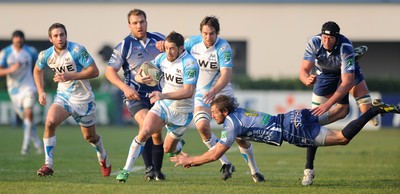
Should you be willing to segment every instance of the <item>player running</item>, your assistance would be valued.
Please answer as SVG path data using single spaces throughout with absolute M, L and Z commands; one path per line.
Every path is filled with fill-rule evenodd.
M 37 134 L 36 127 L 33 118 L 33 107 L 35 103 L 37 90 L 34 84 L 32 73 L 33 65 L 37 58 L 37 52 L 35 48 L 25 44 L 25 37 L 22 31 L 17 30 L 12 33 L 12 44 L 3 49 L 0 53 L 0 76 L 7 76 L 7 85 L 8 93 L 13 104 L 13 108 L 21 120 L 23 120 L 24 130 L 24 134 L 21 152 L 22 155 L 27 155 L 29 150 L 29 142 L 32 141 L 37 153 L 42 155 L 43 151 L 43 148 L 40 140 Z
M 162 93 L 159 91 L 154 91 L 149 95 L 150 101 L 154 105 L 147 114 L 144 120 L 142 128 L 132 142 L 125 166 L 115 179 L 120 182 L 126 182 L 133 165 L 141 153 L 141 151 L 146 142 L 153 134 L 161 132 L 164 125 L 168 131 L 164 141 L 164 152 L 174 154 L 179 153 L 182 149 L 182 137 L 193 117 L 194 103 L 194 96 L 198 75 L 199 68 L 195 59 L 185 51 L 183 46 L 184 42 L 184 37 L 180 34 L 172 31 L 167 37 L 165 43 L 165 52 L 157 56 L 153 62 L 160 69 L 163 74 L 161 81 L 162 89 Z M 140 81 L 140 73 L 135 76 L 135 81 Z M 147 82 L 142 83 L 146 84 Z
M 161 89 L 159 85 L 152 87 L 145 84 L 140 84 L 133 79 L 138 72 L 140 66 L 143 62 L 153 60 L 157 55 L 161 53 L 156 47 L 157 41 L 165 40 L 165 36 L 159 33 L 153 32 L 147 32 L 147 20 L 146 13 L 139 9 L 133 9 L 128 14 L 128 21 L 131 34 L 127 36 L 124 40 L 115 47 L 105 73 L 106 77 L 112 84 L 120 89 L 123 93 L 122 97 L 131 115 L 138 124 L 140 131 L 145 117 L 152 105 L 150 102 L 149 95 L 152 91 L 160 91 Z M 164 180 L 165 176 L 161 171 L 164 153 L 162 136 L 161 131 L 148 140 L 143 150 L 142 155 L 146 169 L 145 174 L 145 179 L 149 181 L 152 180 Z M 125 79 L 123 82 L 117 73 L 122 67 Z
M 106 151 L 104 148 L 101 136 L 96 133 L 96 106 L 93 93 L 88 79 L 97 77 L 99 73 L 98 69 L 93 59 L 84 47 L 74 42 L 67 41 L 67 31 L 64 25 L 59 23 L 54 23 L 49 28 L 48 33 L 50 41 L 53 46 L 44 51 L 40 52 L 34 71 L 34 79 L 38 90 L 39 98 L 39 103 L 44 106 L 46 103 L 46 94 L 44 91 L 44 82 L 43 77 L 44 69 L 48 66 L 53 70 L 54 74 L 53 81 L 58 83 L 57 93 L 53 102 L 47 114 L 43 138 L 45 153 L 45 163 L 37 172 L 37 176 L 44 176 L 53 175 L 53 171 L 54 167 L 53 158 L 56 145 L 56 128 L 66 119 L 71 115 L 80 126 L 84 138 L 95 148 L 103 176 L 109 176 L 111 172 L 111 165 L 108 160 Z

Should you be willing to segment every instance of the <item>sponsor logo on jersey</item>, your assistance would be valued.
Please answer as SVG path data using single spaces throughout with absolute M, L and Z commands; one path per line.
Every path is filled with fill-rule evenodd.
M 165 72 L 164 71 L 164 76 L 166 81 L 172 82 L 178 84 L 183 84 L 183 78 L 181 77 L 175 76 L 171 74 L 169 74 Z
M 188 71 L 187 69 L 187 78 L 190 79 L 197 77 L 196 76 L 197 71 L 193 69 L 189 69 Z
M 90 56 L 86 49 L 84 49 L 81 53 L 82 58 L 86 61 L 88 61 L 90 57 Z
M 224 58 L 224 62 L 232 61 L 231 60 L 232 57 L 230 52 L 224 52 L 223 54 Z
M 254 111 L 255 110 L 246 109 L 245 113 L 244 111 L 245 116 L 250 117 L 254 117 L 258 116 L 258 112 Z
M 198 62 L 199 66 L 203 68 L 218 69 L 218 63 L 216 62 L 211 61 L 207 61 L 201 60 L 199 58 Z

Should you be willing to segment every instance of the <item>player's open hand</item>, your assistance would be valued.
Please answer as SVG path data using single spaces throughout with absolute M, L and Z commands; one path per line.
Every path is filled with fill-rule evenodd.
M 173 157 L 170 157 L 170 161 L 175 163 L 175 166 L 179 166 L 181 165 L 185 168 L 189 168 L 193 166 L 189 163 L 189 155 L 187 153 L 181 152 L 181 153 Z
M 216 93 L 210 90 L 210 91 L 205 93 L 204 97 L 201 99 L 207 104 L 209 104 L 215 99 Z
M 326 103 L 323 104 L 319 105 L 319 106 L 312 109 L 311 108 L 311 113 L 315 116 L 320 116 L 326 112 L 330 110 L 329 109 L 332 107 L 330 106 Z

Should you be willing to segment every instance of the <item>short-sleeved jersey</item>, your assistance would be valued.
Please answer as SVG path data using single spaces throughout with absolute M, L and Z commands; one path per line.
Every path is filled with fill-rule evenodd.
M 317 74 L 323 74 L 327 75 L 331 74 L 338 75 L 345 73 L 354 73 L 355 69 L 355 61 L 353 47 L 351 42 L 345 36 L 341 35 L 337 36 L 337 41 L 336 45 L 332 51 L 333 52 L 328 52 L 323 46 L 321 39 L 321 34 L 318 34 L 310 39 L 306 47 L 306 50 L 303 59 L 312 62 L 314 62 L 317 69 Z
M 0 52 L 0 67 L 7 68 L 17 63 L 21 64 L 20 65 L 19 69 L 12 73 L 7 75 L 7 84 L 8 92 L 11 96 L 16 95 L 29 93 L 36 92 L 36 87 L 34 83 L 33 78 L 32 71 L 33 65 L 37 59 L 37 53 L 36 49 L 30 46 L 26 45 L 19 51 L 15 50 L 12 45 L 9 45 Z
M 196 36 L 192 36 L 186 39 L 184 44 L 185 50 L 195 58 L 198 62 L 200 69 L 200 73 L 197 85 L 196 92 L 196 96 L 201 96 L 201 97 L 213 87 L 221 76 L 221 68 L 233 68 L 232 59 L 232 51 L 229 43 L 225 40 L 218 37 L 214 45 L 208 48 L 206 48 L 201 35 Z M 218 93 L 221 94 L 232 94 L 233 90 L 230 82 Z
M 160 86 L 151 87 L 144 84 L 141 84 L 134 81 L 134 78 L 138 71 L 142 63 L 146 61 L 152 61 L 160 52 L 156 47 L 156 42 L 160 41 L 165 39 L 165 36 L 159 33 L 152 32 L 154 33 L 147 32 L 147 37 L 146 42 L 141 41 L 131 35 L 129 35 L 120 43 L 115 47 L 112 55 L 109 61 L 109 66 L 113 67 L 117 72 L 122 68 L 124 72 L 125 82 L 128 85 L 134 88 L 139 92 L 141 98 L 145 97 L 147 93 L 151 93 L 152 91 L 156 90 L 160 91 Z
M 282 124 L 283 120 L 282 115 L 273 116 L 266 113 L 259 112 L 242 108 L 238 108 L 229 114 L 226 118 L 223 124 L 223 128 L 220 139 L 220 143 L 230 147 L 234 142 L 237 137 L 253 141 L 266 143 L 274 145 L 281 145 L 282 141 Z
M 241 108 L 238 108 L 229 114 L 226 118 L 223 124 L 223 129 L 221 133 L 220 143 L 229 147 L 234 143 L 236 137 L 252 141 L 261 142 L 273 145 L 280 146 L 284 140 L 291 144 L 301 147 L 310 146 L 314 145 L 315 138 L 320 132 L 320 126 L 318 122 L 318 117 L 312 115 L 309 109 L 296 110 L 290 111 L 284 114 L 279 114 L 275 116 L 266 113 L 249 110 Z
M 199 72 L 199 68 L 195 58 L 188 54 L 185 50 L 177 59 L 172 62 L 167 60 L 167 54 L 163 53 L 159 55 L 155 58 L 153 62 L 162 72 L 161 84 L 163 93 L 174 92 L 183 88 L 184 84 L 196 85 L 198 78 Z M 190 113 L 194 111 L 194 94 L 192 97 L 184 99 L 178 100 L 162 99 L 163 103 L 167 105 L 167 107 L 176 112 L 185 113 Z
M 59 54 L 55 53 L 54 46 L 40 52 L 36 65 L 42 70 L 48 66 L 52 69 L 55 74 L 61 73 L 76 72 L 81 72 L 83 68 L 86 68 L 93 64 L 94 64 L 94 60 L 87 51 L 84 46 L 78 44 L 73 42 L 68 41 L 66 49 Z M 89 80 L 72 80 L 58 83 L 57 93 L 58 97 L 62 98 L 74 104 L 85 104 L 90 102 L 94 100 L 94 96 L 89 82 Z

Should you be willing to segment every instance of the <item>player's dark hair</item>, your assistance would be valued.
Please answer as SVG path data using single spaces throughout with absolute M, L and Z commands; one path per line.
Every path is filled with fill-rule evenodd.
M 225 95 L 220 95 L 212 101 L 210 106 L 214 106 L 217 107 L 218 110 L 222 112 L 225 108 L 228 112 L 228 114 L 234 111 L 239 105 L 239 104 L 236 99 L 237 98 L 227 96 Z
M 184 37 L 180 34 L 174 31 L 172 32 L 166 37 L 166 41 L 170 42 L 175 43 L 178 48 L 184 45 Z
M 329 21 L 325 23 L 322 26 L 321 33 L 324 34 L 334 36 L 336 36 L 340 34 L 340 28 L 338 24 L 332 21 Z
M 139 9 L 134 9 L 130 11 L 129 12 L 127 16 L 128 22 L 129 24 L 130 22 L 130 16 L 133 15 L 138 16 L 143 15 L 145 20 L 147 20 L 147 17 L 145 12 Z
M 217 18 L 214 16 L 207 16 L 201 21 L 200 26 L 200 32 L 202 32 L 202 28 L 205 24 L 206 25 L 210 26 L 214 28 L 217 34 L 219 34 L 220 30 L 220 26 L 219 23 L 218 18 Z
M 59 23 L 55 23 L 53 24 L 49 27 L 48 32 L 49 37 L 51 37 L 51 32 L 53 29 L 60 28 L 64 30 L 66 36 L 67 36 L 67 32 L 66 28 L 63 24 Z
M 24 33 L 20 30 L 17 30 L 12 33 L 12 38 L 15 37 L 19 37 L 23 39 L 25 39 Z

